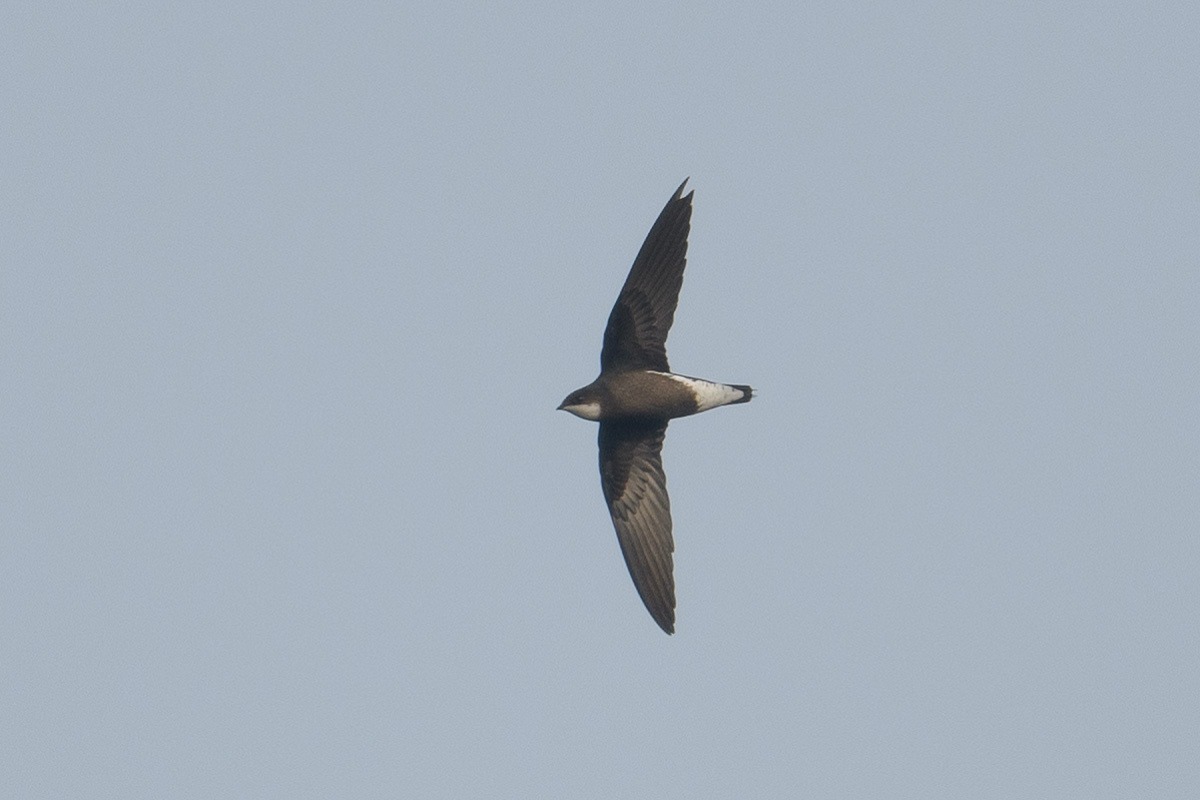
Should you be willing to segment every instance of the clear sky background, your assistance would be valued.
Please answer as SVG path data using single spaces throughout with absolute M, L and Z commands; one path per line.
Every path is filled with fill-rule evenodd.
M 0 149 L 0 782 L 10 798 L 554 798 L 1194 798 L 1200 795 L 1200 422 L 1200 14 L 1195 3 L 605 3 L 9 4 L 3 14 Z M 639 244 L 664 203 L 685 176 L 696 191 L 689 265 L 668 353 L 679 372 L 756 386 L 755 402 L 672 423 L 664 453 L 675 516 L 678 635 L 664 636 L 643 609 L 626 573 L 599 489 L 594 426 L 553 408 L 596 374 L 603 323 Z

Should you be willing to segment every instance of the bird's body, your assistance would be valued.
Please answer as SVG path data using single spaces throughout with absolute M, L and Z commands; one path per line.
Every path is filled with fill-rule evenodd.
M 598 438 L 602 486 L 627 566 L 641 598 L 657 623 L 669 634 L 674 630 L 673 538 L 669 502 L 661 460 L 661 449 L 668 421 L 724 405 L 748 402 L 753 395 L 750 386 L 724 384 L 671 373 L 664 346 L 681 289 L 690 224 L 692 193 L 682 196 L 682 184 L 658 217 L 641 248 L 609 318 L 604 335 L 599 378 L 569 395 L 558 408 L 600 424 Z
M 752 390 L 747 386 L 728 385 L 657 370 L 625 370 L 619 372 L 602 374 L 596 381 L 580 390 L 595 398 L 595 404 L 582 404 L 575 407 L 565 405 L 562 409 L 592 421 L 643 419 L 671 419 L 690 415 L 722 405 L 745 402 L 751 400 Z

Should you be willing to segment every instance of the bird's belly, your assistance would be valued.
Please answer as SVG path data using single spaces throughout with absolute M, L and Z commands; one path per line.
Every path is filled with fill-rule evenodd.
M 666 377 L 687 389 L 691 395 L 696 408 L 689 413 L 697 413 L 739 401 L 744 397 L 742 390 L 729 385 L 671 373 L 656 373 Z

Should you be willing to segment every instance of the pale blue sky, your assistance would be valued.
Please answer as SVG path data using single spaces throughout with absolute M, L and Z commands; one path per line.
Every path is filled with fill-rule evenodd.
M 563 798 L 1193 798 L 1200 795 L 1200 543 L 1200 381 L 1200 13 L 1194 3 L 852 4 L 253 4 L 11 4 L 3 14 L 0 253 L 0 780 L 10 797 Z M 553 410 L 565 394 L 595 377 L 603 324 L 632 258 L 659 209 L 686 175 L 696 193 L 689 267 L 668 351 L 679 372 L 756 386 L 755 402 L 672 423 L 665 450 L 677 539 L 678 635 L 664 637 L 643 609 L 627 576 L 599 490 L 594 426 Z

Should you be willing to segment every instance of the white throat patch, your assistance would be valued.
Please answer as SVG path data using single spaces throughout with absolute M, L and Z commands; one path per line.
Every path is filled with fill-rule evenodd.
M 594 402 L 576 404 L 564 406 L 561 409 L 588 421 L 599 421 L 601 410 L 599 402 Z
M 697 413 L 741 400 L 744 396 L 744 392 L 732 386 L 671 373 L 659 372 L 659 374 L 666 376 L 687 387 L 694 393 L 697 404 Z

